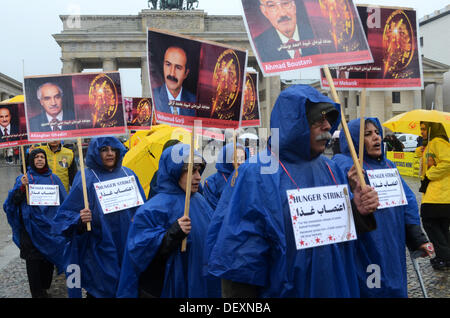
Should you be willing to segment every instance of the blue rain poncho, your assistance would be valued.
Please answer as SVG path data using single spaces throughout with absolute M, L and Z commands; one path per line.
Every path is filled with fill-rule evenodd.
M 135 177 L 142 199 L 145 200 L 145 194 L 136 175 L 131 169 L 122 166 L 122 160 L 126 150 L 117 138 L 111 137 L 101 137 L 93 138 L 90 142 L 86 157 L 86 166 L 85 173 L 89 207 L 92 213 L 91 231 L 80 230 L 81 226 L 80 212 L 84 207 L 81 173 L 77 173 L 70 192 L 65 202 L 61 206 L 55 219 L 54 233 L 64 233 L 71 241 L 66 247 L 64 254 L 66 267 L 71 264 L 79 264 L 81 276 L 81 287 L 95 297 L 114 297 L 117 289 L 123 254 L 130 223 L 138 207 L 131 208 L 104 215 L 93 184 L 129 176 Z M 112 171 L 107 170 L 103 165 L 100 155 L 100 149 L 105 145 L 119 150 L 118 162 Z M 69 288 L 69 297 L 79 297 L 80 293 Z
M 217 225 L 208 232 L 208 244 L 212 244 L 209 260 L 209 272 L 218 277 L 231 281 L 259 286 L 259 297 L 359 297 L 359 292 L 354 257 L 354 241 L 305 249 L 297 250 L 286 191 L 297 188 L 279 163 L 278 158 L 272 155 L 271 159 L 276 169 L 268 168 L 267 160 L 259 152 L 258 163 L 245 163 L 239 167 L 236 183 L 228 183 L 232 190 L 226 189 L 215 212 L 212 222 L 217 218 L 222 218 L 223 222 L 219 229 Z M 305 110 L 306 101 L 331 103 L 339 111 L 339 106 L 310 86 L 302 85 L 294 85 L 283 91 L 278 98 L 271 115 L 271 129 L 279 129 L 279 143 L 276 139 L 276 131 L 272 131 L 270 145 L 272 153 L 279 154 L 279 158 L 299 188 L 319 187 L 347 183 L 344 175 L 334 162 L 322 155 L 312 158 L 310 152 L 310 131 Z M 331 128 L 331 134 L 338 127 L 338 119 Z
M 63 270 L 61 254 L 56 253 L 58 250 L 63 249 L 66 242 L 65 237 L 51 234 L 52 221 L 57 212 L 58 206 L 34 206 L 28 205 L 26 199 L 19 206 L 14 203 L 13 197 L 16 190 L 20 189 L 22 185 L 21 179 L 23 175 L 19 175 L 16 180 L 13 189 L 8 192 L 8 196 L 3 205 L 3 208 L 7 216 L 8 221 L 12 228 L 13 240 L 19 249 L 21 248 L 20 239 L 20 230 L 26 230 L 33 244 L 45 258 L 56 266 L 59 273 Z M 64 201 L 67 195 L 65 188 L 58 176 L 52 173 L 50 169 L 43 173 L 38 173 L 33 167 L 28 167 L 27 176 L 30 184 L 45 185 L 58 185 L 60 205 Z M 23 225 L 21 224 L 20 215 L 20 210 L 22 215 Z
M 185 193 L 178 183 L 182 173 L 183 163 L 189 154 L 189 145 L 178 144 L 163 151 L 159 164 L 157 187 L 157 195 L 148 201 L 137 211 L 129 232 L 118 292 L 118 297 L 138 297 L 139 291 L 139 277 L 147 268 L 157 254 L 164 236 L 173 223 L 184 215 Z M 203 257 L 206 233 L 212 212 L 208 204 L 201 194 L 195 192 L 190 198 L 189 218 L 191 219 L 192 229 L 187 238 L 187 252 L 180 252 L 181 246 L 169 255 L 165 267 L 164 282 L 161 297 L 165 298 L 172 297 L 180 298 L 209 297 L 220 297 L 220 281 L 207 273 L 206 261 Z M 181 161 L 171 159 L 172 150 L 180 155 Z
M 204 186 L 203 195 L 214 211 L 221 196 L 224 188 L 231 174 L 234 170 L 233 159 L 234 161 L 234 144 L 230 143 L 222 148 L 218 155 L 217 161 L 215 165 L 217 172 L 211 175 L 205 179 Z M 238 147 L 245 151 L 241 144 L 237 144 L 237 148 Z
M 417 201 L 413 193 L 402 177 L 402 184 L 409 205 L 380 209 L 374 213 L 377 224 L 377 230 L 360 234 L 356 243 L 357 251 L 357 268 L 361 292 L 361 297 L 407 297 L 407 274 L 406 269 L 405 224 L 420 224 Z M 381 140 L 382 154 L 380 158 L 371 158 L 364 150 L 364 159 L 363 170 L 368 170 L 396 168 L 395 164 L 385 157 L 381 124 L 377 118 L 367 118 L 374 123 L 380 132 Z M 347 173 L 353 165 L 348 144 L 344 133 L 342 130 L 339 137 L 341 153 L 334 156 L 333 160 Z M 367 272 L 367 267 L 373 263 L 380 267 L 381 288 L 368 288 L 367 280 L 372 271 Z M 359 153 L 359 141 L 360 119 L 354 119 L 347 124 L 357 153 Z M 367 178 L 366 183 L 370 185 Z

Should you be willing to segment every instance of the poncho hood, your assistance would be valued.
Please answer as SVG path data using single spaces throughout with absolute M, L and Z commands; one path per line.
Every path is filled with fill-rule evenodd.
M 100 153 L 100 149 L 105 146 L 109 146 L 113 148 L 118 149 L 119 153 L 118 160 L 114 170 L 120 169 L 122 165 L 122 161 L 124 156 L 126 152 L 126 148 L 117 138 L 113 137 L 98 137 L 94 138 L 90 141 L 86 156 L 86 166 L 92 169 L 97 170 L 106 170 L 101 159 Z
M 310 145 L 310 129 L 306 114 L 306 105 L 307 101 L 314 103 L 331 103 L 340 113 L 340 106 L 324 95 L 312 87 L 307 85 L 293 85 L 281 92 L 272 110 L 270 124 L 271 129 L 279 129 L 279 140 L 277 149 L 277 143 L 272 134 L 270 145 L 274 152 L 278 151 L 281 161 L 294 162 L 300 157 L 304 160 L 311 160 Z M 330 131 L 331 135 L 337 128 L 340 122 L 340 114 L 337 120 L 332 126 Z

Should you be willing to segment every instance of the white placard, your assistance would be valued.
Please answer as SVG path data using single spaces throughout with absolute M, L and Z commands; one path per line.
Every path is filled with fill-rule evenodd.
M 351 205 L 348 193 L 347 185 L 337 185 L 302 189 L 288 190 L 287 194 L 297 249 L 302 249 L 355 240 L 357 237 L 353 219 Z
M 144 202 L 140 193 L 134 176 L 128 176 L 130 177 L 125 177 L 102 182 L 94 183 L 95 190 L 104 214 L 107 214 L 135 207 L 143 204 Z
M 59 187 L 60 186 L 56 185 L 29 184 L 29 205 L 36 206 L 60 206 L 59 193 Z
M 371 186 L 374 187 L 378 194 L 379 202 L 378 209 L 386 208 L 404 205 L 408 204 L 407 200 L 399 173 L 397 169 L 379 169 L 375 170 L 367 170 L 367 175 Z

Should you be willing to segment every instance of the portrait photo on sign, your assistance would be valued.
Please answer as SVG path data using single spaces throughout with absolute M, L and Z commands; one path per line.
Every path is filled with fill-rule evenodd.
M 248 34 L 257 59 L 264 74 L 276 74 L 291 70 L 324 65 L 358 64 L 373 61 L 370 52 L 353 0 L 241 0 Z
M 31 134 L 36 133 L 58 131 L 66 131 L 79 129 L 76 123 L 76 116 L 75 112 L 72 85 L 72 78 L 69 76 L 53 76 L 51 77 L 30 77 L 24 79 L 25 95 L 25 102 L 26 114 L 28 125 L 28 130 Z
M 23 103 L 18 103 L 14 104 L 0 104 L 0 148 L 4 148 L 9 147 L 26 144 L 28 143 L 26 123 L 24 105 Z
M 423 77 L 422 73 L 420 48 L 418 42 L 416 12 L 412 9 L 405 8 L 358 5 L 357 9 L 375 62 L 368 64 L 341 66 L 329 70 L 336 79 L 335 84 L 336 89 L 356 89 L 365 88 L 377 90 L 390 88 L 403 89 L 423 89 Z M 322 87 L 329 87 L 322 69 L 321 71 Z
M 88 73 L 25 77 L 25 90 L 26 110 L 30 140 L 43 140 L 51 138 L 62 139 L 68 139 L 76 137 L 86 137 L 115 134 L 124 134 L 126 130 L 119 72 L 108 72 L 104 73 Z
M 202 120 L 202 125 L 206 127 L 216 127 L 227 128 L 238 127 L 243 93 L 242 92 L 247 55 L 247 51 L 228 47 L 222 44 L 190 38 L 160 30 L 148 29 L 148 50 L 150 83 L 155 113 L 157 122 L 183 126 L 192 126 L 195 120 Z

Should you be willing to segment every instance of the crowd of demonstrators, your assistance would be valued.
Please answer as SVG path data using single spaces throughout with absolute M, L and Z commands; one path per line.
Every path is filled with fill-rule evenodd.
M 44 298 L 48 297 L 47 291 L 51 285 L 54 268 L 56 264 L 60 273 L 63 269 L 61 261 L 61 257 L 52 257 L 54 250 L 63 250 L 65 241 L 60 237 L 55 237 L 51 235 L 52 220 L 56 214 L 58 206 L 39 206 L 27 204 L 26 188 L 29 184 L 46 185 L 57 185 L 59 193 L 59 201 L 63 202 L 67 194 L 61 180 L 49 168 L 47 159 L 44 150 L 36 149 L 30 152 L 27 172 L 17 177 L 13 189 L 9 191 L 7 199 L 4 203 L 3 208 L 6 213 L 8 221 L 12 228 L 13 240 L 20 250 L 20 257 L 26 261 L 26 268 L 29 284 L 31 294 L 33 298 Z
M 407 297 L 406 245 L 410 251 L 422 250 L 427 256 L 431 256 L 432 248 L 420 227 L 420 220 L 417 201 L 413 192 L 402 178 L 402 184 L 408 204 L 400 206 L 378 209 L 374 214 L 377 226 L 375 230 L 360 234 L 356 243 L 356 264 L 361 297 Z M 386 158 L 382 139 L 382 128 L 378 118 L 366 118 L 364 122 L 364 155 L 363 170 L 390 169 L 396 169 L 395 164 Z M 335 155 L 333 159 L 346 173 L 350 172 L 349 178 L 355 178 L 355 170 L 350 171 L 353 165 L 349 147 L 343 131 L 340 132 L 340 144 L 342 153 Z M 380 269 L 380 288 L 370 288 L 367 284 L 367 272 L 372 264 L 377 264 Z M 359 152 L 360 118 L 348 122 L 350 133 L 356 152 Z M 368 185 L 370 180 L 366 179 Z
M 423 193 L 420 212 L 423 226 L 428 236 L 435 247 L 436 257 L 430 260 L 431 264 L 435 270 L 446 269 L 450 268 L 450 244 L 449 237 L 450 215 L 450 150 L 449 137 L 441 123 L 421 122 L 420 126 L 422 138 L 422 145 L 416 149 L 416 155 L 421 158 L 421 166 L 420 170 L 421 184 L 419 191 Z
M 55 266 L 69 278 L 69 266 L 75 265 L 79 267 L 80 285 L 68 286 L 69 297 L 81 297 L 81 288 L 92 298 L 133 297 L 175 297 L 179 298 L 212 297 L 407 297 L 405 247 L 430 253 L 433 247 L 421 231 L 417 203 L 412 192 L 402 179 L 402 183 L 409 205 L 380 210 L 378 195 L 373 187 L 361 185 L 356 175 L 345 138 L 340 137 L 341 154 L 330 159 L 322 154 L 340 122 L 340 106 L 310 86 L 294 85 L 283 91 L 277 99 L 271 115 L 271 128 L 278 130 L 278 141 L 270 138 L 266 147 L 249 160 L 244 146 L 229 144 L 220 151 L 216 165 L 217 172 L 206 179 L 202 190 L 201 177 L 206 164 L 201 154 L 195 152 L 191 180 L 187 180 L 190 146 L 171 139 L 164 145 L 158 169 L 151 182 L 148 200 L 135 172 L 121 165 L 126 149 L 116 137 L 97 137 L 90 140 L 87 148 L 85 173 L 88 207 L 84 203 L 82 171 L 77 172 L 73 153 L 56 141 L 37 149 L 30 148 L 28 170 L 26 176 L 19 176 L 4 205 L 13 233 L 14 242 L 20 247 L 22 257 L 26 259 L 32 297 L 45 297 Z M 349 212 L 354 221 L 357 239 L 297 250 L 287 190 L 347 185 L 350 190 Z M 427 168 L 423 172 L 423 189 L 428 184 L 422 205 L 422 222 L 438 216 L 429 227 L 434 234 L 427 233 L 436 248 L 437 257 L 445 259 L 449 243 L 442 240 L 443 228 L 435 229 L 446 220 L 448 233 L 448 216 L 443 214 L 450 202 L 441 200 L 440 193 L 447 201 L 450 195 L 443 193 L 448 177 L 448 139 L 431 138 L 421 154 L 429 159 Z M 385 158 L 380 123 L 375 117 L 365 122 L 365 139 L 364 170 L 395 168 L 395 164 Z M 108 187 L 124 181 L 136 180 L 132 197 L 136 204 L 106 212 L 102 197 L 114 192 L 97 192 L 98 187 Z M 29 206 L 25 198 L 27 183 L 59 185 L 60 206 Z M 381 289 L 370 290 L 366 284 L 368 264 L 378 264 L 381 269 Z M 359 119 L 348 123 L 353 141 L 358 151 Z M 186 193 L 189 183 L 191 188 L 189 214 L 184 215 Z M 181 251 L 182 241 L 186 240 L 186 251 Z M 233 164 L 234 150 L 238 161 Z
M 356 271 L 354 241 L 297 250 L 292 225 L 287 190 L 326 186 L 346 183 L 344 174 L 334 162 L 322 155 L 331 134 L 339 124 L 339 106 L 310 86 L 296 85 L 288 88 L 281 93 L 276 102 L 271 117 L 271 128 L 279 129 L 279 144 L 270 140 L 267 151 L 279 165 L 274 173 L 260 173 L 265 163 L 259 162 L 255 164 L 245 163 L 239 167 L 239 173 L 232 190 L 223 195 L 213 218 L 217 216 L 224 218 L 218 233 L 207 233 L 217 237 L 211 249 L 208 265 L 210 274 L 222 278 L 223 297 L 360 297 Z M 368 231 L 375 226 L 372 213 L 378 205 L 377 193 L 371 188 L 358 185 L 352 189 L 354 194 L 352 203 L 355 221 L 358 232 Z

